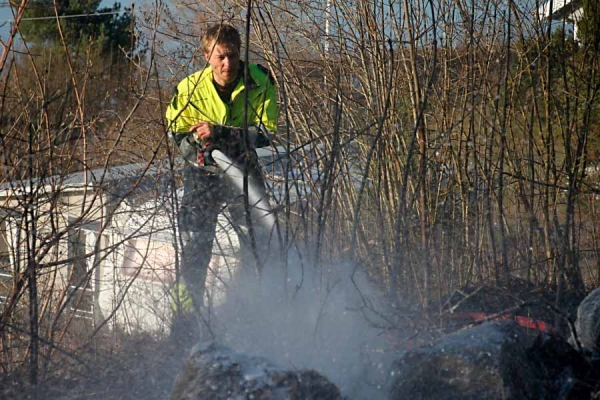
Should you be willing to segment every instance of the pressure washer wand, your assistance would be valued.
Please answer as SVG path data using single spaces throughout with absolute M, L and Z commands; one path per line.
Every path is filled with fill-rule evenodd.
M 275 218 L 265 192 L 262 187 L 258 187 L 256 182 L 248 176 L 248 202 L 250 206 L 250 212 L 253 220 L 260 224 L 268 232 L 274 233 L 277 238 Z M 240 193 L 244 194 L 244 170 L 238 166 L 228 157 L 224 153 L 217 149 L 212 149 L 211 154 L 213 159 L 226 176 Z

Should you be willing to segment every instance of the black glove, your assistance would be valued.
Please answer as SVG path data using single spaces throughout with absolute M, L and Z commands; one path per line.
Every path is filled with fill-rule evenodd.
M 212 142 L 205 141 L 202 147 L 202 149 L 204 153 L 204 161 L 205 165 L 216 165 L 216 163 L 212 156 L 212 151 L 216 149 L 220 150 L 223 148 L 217 144 L 215 144 Z
M 213 132 L 213 141 L 219 148 L 231 151 L 244 151 L 245 146 L 243 134 L 245 129 L 220 125 L 215 125 Z M 256 126 L 250 126 L 248 129 L 248 138 L 249 146 L 253 149 L 268 146 L 270 143 L 269 136 Z

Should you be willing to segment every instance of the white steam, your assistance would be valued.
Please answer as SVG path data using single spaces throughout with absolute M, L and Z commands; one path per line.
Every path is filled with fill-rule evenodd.
M 210 326 L 217 340 L 239 352 L 266 357 L 286 369 L 315 369 L 340 388 L 344 396 L 353 399 L 382 399 L 387 397 L 385 384 L 391 353 L 379 326 L 386 324 L 378 315 L 386 311 L 376 290 L 361 271 L 349 264 L 310 266 L 304 265 L 298 255 L 288 254 L 285 265 L 276 258 L 280 252 L 273 248 L 269 251 L 263 245 L 259 257 L 267 259 L 258 276 L 254 256 L 248 252 L 241 251 L 237 258 L 241 261 L 233 280 L 229 282 L 223 303 L 217 305 L 210 311 Z M 254 220 L 269 234 L 275 233 L 275 220 L 265 193 L 249 184 L 248 196 Z M 243 191 L 243 172 L 218 150 L 211 154 L 238 190 Z
M 288 262 L 286 275 L 282 266 L 267 265 L 259 280 L 254 273 L 240 273 L 227 290 L 226 300 L 214 310 L 213 327 L 218 341 L 240 352 L 267 357 L 284 368 L 300 368 L 315 369 L 339 386 L 345 396 L 356 399 L 376 399 L 385 397 L 385 379 L 389 364 L 386 356 L 390 355 L 381 330 L 374 325 L 382 322 L 374 312 L 365 306 L 365 296 L 378 313 L 382 311 L 375 292 L 362 274 L 356 273 L 351 281 L 353 269 L 350 265 L 327 266 L 326 278 L 310 267 L 303 266 L 297 261 Z

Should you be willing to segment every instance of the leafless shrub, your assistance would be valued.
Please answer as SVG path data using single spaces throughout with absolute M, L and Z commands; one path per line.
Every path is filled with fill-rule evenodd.
M 276 143 L 292 156 L 279 183 L 283 194 L 275 199 L 284 250 L 299 250 L 310 267 L 319 270 L 331 260 L 350 259 L 367 270 L 374 283 L 398 305 L 401 300 L 433 305 L 455 288 L 489 282 L 509 287 L 514 280 L 525 280 L 541 287 L 557 288 L 557 307 L 561 306 L 565 291 L 581 292 L 597 284 L 599 275 L 597 145 L 592 133 L 598 126 L 598 54 L 584 50 L 539 15 L 537 3 L 408 0 L 384 2 L 323 2 L 284 1 L 252 3 L 226 0 L 175 5 L 158 2 L 136 11 L 133 35 L 148 45 L 145 53 L 109 70 L 92 49 L 74 54 L 65 46 L 37 53 L 18 40 L 23 8 L 17 10 L 10 40 L 5 41 L 0 65 L 2 97 L 1 106 L 3 307 L 0 322 L 0 367 L 7 372 L 26 366 L 33 381 L 66 349 L 76 355 L 107 328 L 145 329 L 151 314 L 159 335 L 168 331 L 173 283 L 177 282 L 178 246 L 174 226 L 179 176 L 162 117 L 172 89 L 183 76 L 204 66 L 196 37 L 206 23 L 227 20 L 246 32 L 249 58 L 268 67 L 278 83 L 282 113 Z M 155 303 L 135 304 L 135 298 L 151 287 Z M 76 324 L 87 334 L 74 335 Z M 81 309 L 95 310 L 81 319 Z M 98 305 L 104 294 L 110 304 Z M 141 211 L 134 221 L 131 210 Z

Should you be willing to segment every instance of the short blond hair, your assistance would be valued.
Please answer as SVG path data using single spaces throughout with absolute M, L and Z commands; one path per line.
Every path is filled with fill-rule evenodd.
M 213 41 L 217 45 L 234 45 L 239 50 L 241 47 L 241 41 L 239 32 L 236 28 L 228 24 L 214 24 L 208 27 L 202 37 L 202 42 L 204 53 L 210 53 L 212 49 L 208 47 L 213 45 Z

